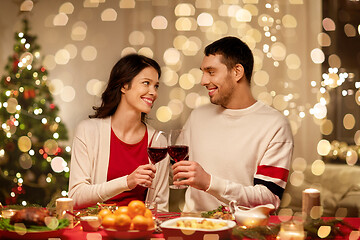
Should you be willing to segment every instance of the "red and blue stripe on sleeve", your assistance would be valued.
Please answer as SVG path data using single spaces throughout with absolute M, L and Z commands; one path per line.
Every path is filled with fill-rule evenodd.
M 289 170 L 281 167 L 270 166 L 266 165 L 261 165 L 257 167 L 257 171 L 254 177 L 254 185 L 260 184 L 266 186 L 272 193 L 276 195 L 281 199 L 286 185 L 289 173 Z

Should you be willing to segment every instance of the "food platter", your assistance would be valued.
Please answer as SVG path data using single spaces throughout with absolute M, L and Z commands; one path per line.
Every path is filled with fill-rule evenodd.
M 51 238 L 60 237 L 65 229 L 58 229 L 60 230 L 44 231 L 30 232 L 22 233 L 18 234 L 20 233 L 14 231 L 0 230 L 0 237 L 7 239 L 29 240 L 39 240 Z
M 60 237 L 63 233 L 65 229 L 69 224 L 69 221 L 66 219 L 59 219 L 59 220 L 55 217 L 46 216 L 42 219 L 39 213 L 36 215 L 33 210 L 37 210 L 32 207 L 31 211 L 27 211 L 21 212 L 22 210 L 18 211 L 15 215 L 10 218 L 6 218 L 0 217 L 0 237 L 6 239 L 28 239 L 33 240 L 44 239 Z M 31 219 L 33 224 L 29 224 L 29 216 L 37 216 Z M 19 213 L 26 213 L 20 218 L 17 214 Z M 25 216 L 26 218 L 22 218 Z M 18 222 L 11 222 L 16 221 Z
M 185 240 L 196 239 L 203 239 L 207 235 L 217 235 L 216 239 L 230 239 L 231 235 L 232 228 L 234 228 L 236 224 L 233 220 L 210 219 L 206 218 L 188 217 L 180 217 L 163 222 L 160 226 L 163 231 L 165 239 L 173 237 L 180 237 Z M 195 221 L 200 222 L 206 220 L 215 224 L 219 224 L 220 223 L 224 225 L 223 227 L 216 229 L 209 229 L 185 227 L 178 227 L 177 224 L 178 221 Z
M 104 230 L 106 233 L 110 238 L 121 239 L 137 239 L 150 238 L 155 229 L 150 229 L 142 231 L 138 230 L 120 231 L 113 229 L 107 229 L 105 228 Z

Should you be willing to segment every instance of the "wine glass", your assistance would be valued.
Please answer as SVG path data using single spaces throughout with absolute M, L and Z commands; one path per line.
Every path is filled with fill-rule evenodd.
M 152 136 L 149 144 L 147 149 L 148 155 L 152 164 L 155 164 L 159 162 L 165 158 L 167 153 L 167 141 L 163 131 L 159 131 L 157 129 Z
M 186 143 L 184 131 L 183 129 L 177 129 L 175 130 L 170 130 L 170 132 L 168 136 L 168 154 L 169 154 L 173 161 L 171 161 L 172 163 L 187 160 L 189 149 L 188 145 Z M 170 188 L 175 189 L 183 189 L 188 187 L 184 185 L 183 185 L 170 185 Z
M 163 131 L 155 130 L 151 138 L 147 148 L 148 157 L 149 157 L 151 163 L 154 165 L 162 160 L 166 157 L 167 153 L 167 140 L 165 136 Z M 148 186 L 141 185 L 141 186 L 146 187 Z M 153 189 L 155 189 L 151 187 L 147 188 Z

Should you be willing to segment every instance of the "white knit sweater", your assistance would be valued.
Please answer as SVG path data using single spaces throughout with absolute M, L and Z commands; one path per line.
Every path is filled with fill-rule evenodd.
M 209 104 L 194 110 L 191 114 L 185 126 L 187 138 L 189 142 L 189 160 L 198 162 L 211 176 L 211 183 L 208 191 L 202 191 L 189 187 L 186 192 L 184 211 L 207 211 L 215 209 L 221 205 L 226 205 L 232 200 L 236 200 L 239 205 L 250 207 L 263 204 L 272 203 L 275 207 L 279 206 L 281 196 L 286 185 L 293 148 L 293 140 L 291 130 L 287 120 L 280 112 L 260 102 L 257 102 L 248 108 L 238 110 L 226 109 L 217 105 Z

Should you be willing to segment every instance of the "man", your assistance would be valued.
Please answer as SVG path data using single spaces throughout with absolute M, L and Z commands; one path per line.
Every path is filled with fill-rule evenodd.
M 189 185 L 185 195 L 185 204 L 184 211 L 209 211 L 215 209 L 221 205 L 228 205 L 229 201 L 236 200 L 238 205 L 249 207 L 270 203 L 278 208 L 286 185 L 293 148 L 293 140 L 291 130 L 287 120 L 280 112 L 256 100 L 252 95 L 250 85 L 253 66 L 253 54 L 246 44 L 236 37 L 226 37 L 216 41 L 205 48 L 205 54 L 201 67 L 203 74 L 201 84 L 207 88 L 211 103 L 200 107 L 193 111 L 184 127 L 189 145 L 189 155 L 190 161 L 182 161 L 173 165 L 175 185 Z

